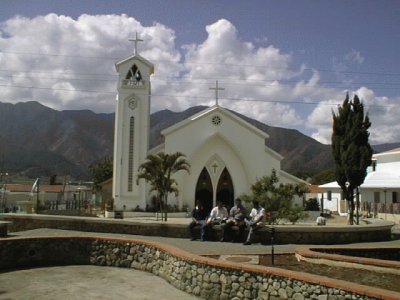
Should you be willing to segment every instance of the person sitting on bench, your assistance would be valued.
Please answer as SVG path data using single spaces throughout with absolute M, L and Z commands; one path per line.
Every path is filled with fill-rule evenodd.
M 265 210 L 264 208 L 260 206 L 259 202 L 257 200 L 253 200 L 253 208 L 250 213 L 249 218 L 250 216 L 250 220 L 246 219 L 245 218 L 245 223 L 247 224 L 249 228 L 249 232 L 246 241 L 242 244 L 247 245 L 251 245 L 251 239 L 253 232 L 259 228 L 264 224 L 265 214 Z
M 194 228 L 197 224 L 201 226 L 201 239 L 204 239 L 204 234 L 205 236 L 204 229 L 204 225 L 206 221 L 207 217 L 207 212 L 202 204 L 201 200 L 196 200 L 196 205 L 192 212 L 192 220 L 190 224 L 189 225 L 189 230 L 191 235 L 191 239 L 192 241 L 196 240 L 196 238 L 194 232 Z
M 323 213 L 319 213 L 321 214 L 317 217 L 316 222 L 316 224 L 320 226 L 326 225 L 326 218 L 325 218 Z
M 223 203 L 219 200 L 217 200 L 217 206 L 216 206 L 211 210 L 210 214 L 205 223 L 203 226 L 203 231 L 204 229 L 205 235 L 202 239 L 204 241 L 207 235 L 207 230 L 214 225 L 220 225 L 227 220 L 229 215 L 227 210 L 223 205 Z
M 233 242 L 239 241 L 243 240 L 244 236 L 244 232 L 246 225 L 244 221 L 247 214 L 246 212 L 246 208 L 243 206 L 240 198 L 235 199 L 235 206 L 232 207 L 230 211 L 228 220 L 226 222 L 222 227 L 222 235 L 221 242 L 229 240 Z M 235 236 L 234 233 L 233 226 L 237 226 L 239 230 Z

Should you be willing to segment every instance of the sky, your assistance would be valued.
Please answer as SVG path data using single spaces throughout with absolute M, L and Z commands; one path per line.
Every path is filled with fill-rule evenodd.
M 219 93 L 219 104 L 269 125 L 295 129 L 325 144 L 329 144 L 332 132 L 332 114 L 343 101 L 348 92 L 351 98 L 357 94 L 364 104 L 372 123 L 370 130 L 370 143 L 375 144 L 400 142 L 400 32 L 400 1 L 351 0 L 245 1 L 228 0 L 200 1 L 195 0 L 97 1 L 71 0 L 67 1 L 39 0 L 33 1 L 1 0 L 0 19 L 0 102 L 16 103 L 30 101 L 37 101 L 56 110 L 87 109 L 99 113 L 115 112 L 118 75 L 114 64 L 132 55 L 134 46 L 128 40 L 137 34 L 144 41 L 138 44 L 138 54 L 155 64 L 155 72 L 152 76 L 152 112 L 166 109 L 181 111 L 196 105 L 215 105 L 215 93 L 211 88 L 218 82 L 223 89 Z

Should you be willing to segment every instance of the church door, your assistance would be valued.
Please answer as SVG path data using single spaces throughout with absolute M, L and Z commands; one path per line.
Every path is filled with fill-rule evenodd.
M 218 182 L 217 189 L 216 197 L 217 201 L 220 200 L 228 210 L 234 205 L 234 194 L 233 183 L 230 175 L 228 170 L 225 168 L 221 174 Z
M 200 174 L 196 187 L 195 201 L 200 200 L 208 213 L 210 212 L 213 206 L 213 191 L 211 179 L 209 174 L 206 168 L 203 168 L 202 172 Z

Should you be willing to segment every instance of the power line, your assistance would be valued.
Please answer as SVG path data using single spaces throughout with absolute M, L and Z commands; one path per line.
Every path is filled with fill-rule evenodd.
M 290 69 L 283 67 L 275 67 L 268 65 L 241 64 L 226 63 L 218 62 L 204 62 L 198 61 L 194 62 L 188 61 L 177 62 L 168 60 L 159 60 L 153 59 L 152 62 L 169 63 L 176 63 L 184 65 L 186 64 L 203 65 L 217 65 L 226 66 L 243 67 L 266 68 L 280 70 L 294 71 Z M 43 56 L 60 57 L 88 59 L 104 59 L 117 61 L 123 59 L 118 57 L 96 56 L 91 56 L 69 55 L 64 54 L 44 53 L 23 52 L 9 51 L 5 51 L 0 49 L 0 53 L 10 54 L 17 55 L 30 55 Z M 351 71 L 341 71 L 329 69 L 319 68 L 303 68 L 300 70 L 315 71 L 332 73 L 351 74 L 369 75 L 392 76 L 400 76 L 400 73 L 371 72 Z M 294 70 L 297 72 L 299 70 Z
M 115 92 L 101 91 L 88 90 L 80 89 L 71 89 L 59 88 L 41 87 L 26 86 L 12 85 L 0 85 L 2 87 L 22 88 L 29 89 L 51 90 L 58 91 L 78 92 L 94 93 L 105 94 L 112 94 L 116 95 L 117 94 L 116 90 Z
M 62 70 L 63 74 L 79 75 L 88 76 L 107 76 L 118 77 L 119 75 L 115 73 L 113 74 L 106 73 L 102 74 L 90 73 L 81 73 L 71 72 L 67 70 Z M 30 71 L 16 70 L 4 69 L 0 69 L 0 72 L 20 73 L 29 73 L 27 74 L 36 73 L 46 73 L 44 74 L 50 73 L 54 73 L 54 70 L 50 71 L 31 70 Z
M 224 101 L 224 100 L 229 101 L 234 101 L 257 102 L 271 103 L 290 104 L 315 105 L 320 105 L 337 106 L 342 104 L 340 103 L 331 103 L 311 101 L 303 102 L 305 101 L 293 101 L 295 100 L 287 101 L 274 100 L 262 99 L 251 99 L 235 98 L 225 97 L 219 100 Z M 116 95 L 116 92 L 99 91 L 72 89 L 57 88 L 39 87 L 16 86 L 12 86 L 18 88 L 38 89 L 49 90 L 54 90 L 74 92 L 82 92 L 104 94 L 109 94 Z M 143 96 L 159 97 L 178 98 L 197 99 L 201 99 L 210 101 L 214 101 L 210 95 L 210 97 L 206 96 L 189 96 L 179 95 L 157 94 L 139 94 Z M 370 107 L 389 107 L 396 106 L 396 104 L 390 104 L 386 105 L 367 105 Z M 11 87 L 6 85 L 0 85 L 4 87 Z
M 271 86 L 277 86 L 274 84 L 249 84 L 248 81 L 253 82 L 278 82 L 281 86 L 285 83 L 292 83 L 297 84 L 302 83 L 306 85 L 308 81 L 300 80 L 278 79 L 267 79 L 263 80 L 231 78 L 227 77 L 194 77 L 181 79 L 177 77 L 159 76 L 153 76 L 153 80 L 162 81 L 172 84 L 198 84 L 207 85 L 215 83 L 213 82 L 194 82 L 197 80 L 217 80 L 221 78 L 225 78 L 220 82 L 225 85 L 243 85 L 256 87 Z M 376 89 L 400 89 L 400 83 L 386 82 L 353 82 L 347 83 L 336 81 L 318 81 L 318 85 L 329 84 L 343 86 L 345 87 L 361 85 L 378 85 L 395 86 L 399 85 L 399 88 L 395 88 L 391 87 L 387 88 L 373 88 Z M 35 76 L 35 79 L 46 79 L 79 81 L 95 81 L 114 82 L 117 80 L 115 79 L 87 78 L 69 77 L 53 77 Z M 100 74 L 65 73 L 68 75 L 72 75 L 99 76 L 104 76 Z M 6 77 L 10 78 L 19 77 L 30 77 L 18 74 L 16 75 L 3 75 L 0 77 Z M 31 74 L 31 72 L 25 71 L 20 71 L 17 73 L 26 73 Z M 42 72 L 45 73 L 54 73 L 52 72 Z M 114 76 L 113 74 L 108 76 Z

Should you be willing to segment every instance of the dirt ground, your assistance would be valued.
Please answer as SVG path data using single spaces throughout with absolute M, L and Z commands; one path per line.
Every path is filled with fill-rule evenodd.
M 341 267 L 335 267 L 324 265 L 318 265 L 297 260 L 294 255 L 286 255 L 280 254 L 274 256 L 274 267 L 303 272 L 319 275 L 365 285 L 377 287 L 398 292 L 400 292 L 400 275 L 380 273 L 367 270 L 356 269 Z M 259 261 L 260 265 L 271 266 L 271 255 L 259 255 Z

